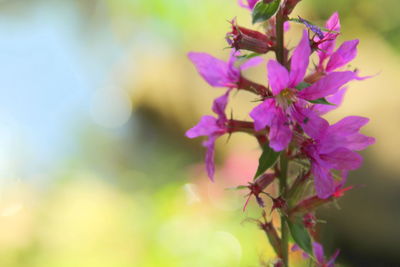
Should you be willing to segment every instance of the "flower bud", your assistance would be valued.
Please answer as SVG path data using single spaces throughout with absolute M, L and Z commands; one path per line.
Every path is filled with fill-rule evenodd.
M 271 210 L 271 212 L 276 209 L 278 209 L 284 211 L 286 213 L 288 205 L 287 204 L 286 200 L 280 196 L 277 198 L 272 198 L 273 204 Z
M 257 178 L 255 182 L 254 183 L 250 183 L 247 187 L 250 191 L 249 195 L 248 193 L 248 198 L 244 206 L 243 211 L 246 209 L 248 203 L 251 196 L 254 195 L 258 204 L 261 207 L 265 207 L 264 202 L 260 195 L 267 186 L 271 184 L 274 180 L 275 178 L 275 174 L 274 174 L 268 173 L 270 174 L 264 174 Z
M 314 210 L 320 206 L 331 201 L 331 198 L 323 199 L 322 199 L 317 196 L 312 196 L 302 201 L 296 206 L 292 209 L 290 213 L 291 215 L 297 213 L 304 213 L 309 212 Z
M 267 173 L 260 176 L 260 177 L 255 180 L 255 185 L 263 191 L 266 187 L 272 183 L 276 177 L 275 178 L 275 174 L 269 173 Z
M 345 192 L 353 188 L 353 186 L 348 186 L 350 187 L 342 188 L 337 188 L 335 192 L 329 197 L 325 199 L 321 199 L 316 195 L 308 198 L 302 201 L 296 206 L 290 210 L 290 215 L 292 215 L 298 213 L 302 213 L 311 212 L 322 205 L 329 203 L 336 199 L 343 197 L 344 193 Z
M 305 227 L 309 229 L 313 229 L 315 226 L 317 222 L 316 218 L 315 217 L 312 213 L 308 213 L 303 216 L 303 223 Z
M 269 37 L 264 34 L 257 31 L 238 26 L 235 20 L 231 21 L 232 27 L 232 31 L 226 34 L 226 39 L 229 45 L 237 50 L 246 50 L 254 52 L 260 54 L 264 54 L 271 50 L 273 44 Z

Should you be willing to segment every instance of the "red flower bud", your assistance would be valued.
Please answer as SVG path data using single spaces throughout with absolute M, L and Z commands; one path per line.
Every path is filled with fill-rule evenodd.
M 272 50 L 273 44 L 267 35 L 264 34 L 257 31 L 238 26 L 236 23 L 236 20 L 232 20 L 231 25 L 232 23 L 232 31 L 226 34 L 226 39 L 229 45 L 237 50 L 246 50 L 261 54 L 264 54 L 271 50 Z
M 317 222 L 316 218 L 312 213 L 308 213 L 303 216 L 303 223 L 305 227 L 309 229 L 313 229 L 315 226 Z
M 248 203 L 251 196 L 254 195 L 260 207 L 264 207 L 264 202 L 260 196 L 264 189 L 273 182 L 275 178 L 275 174 L 274 174 L 269 173 L 261 175 L 259 178 L 258 177 L 254 183 L 250 183 L 247 187 L 250 191 L 250 192 L 243 208 L 244 212 L 246 208 Z
M 337 188 L 335 192 L 329 197 L 325 199 L 322 199 L 317 196 L 316 195 L 308 198 L 302 201 L 296 206 L 290 210 L 290 215 L 292 215 L 298 213 L 302 213 L 311 212 L 315 210 L 317 208 L 324 204 L 329 203 L 338 198 L 340 198 L 345 194 L 343 193 L 353 188 L 353 186 L 348 186 L 350 187 L 342 188 Z
M 286 211 L 288 206 L 286 200 L 285 200 L 280 196 L 277 198 L 272 198 L 273 204 L 271 210 L 271 212 L 276 209 L 280 209 L 281 210 Z

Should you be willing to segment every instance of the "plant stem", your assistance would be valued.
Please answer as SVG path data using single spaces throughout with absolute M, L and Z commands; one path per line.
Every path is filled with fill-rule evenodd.
M 282 9 L 280 8 L 276 16 L 276 39 L 277 37 L 276 47 L 275 51 L 278 62 L 285 66 L 284 45 L 284 17 Z M 281 238 L 282 260 L 285 267 L 289 267 L 288 253 L 289 241 L 289 232 L 286 215 L 282 214 L 281 217 Z M 279 182 L 280 196 L 286 199 L 287 189 L 287 179 L 288 163 L 288 159 L 284 150 L 280 158 L 280 173 Z
M 288 255 L 289 245 L 289 231 L 287 223 L 287 219 L 285 214 L 282 214 L 280 218 L 281 220 L 281 238 L 282 260 L 285 267 L 289 267 Z M 287 178 L 288 164 L 288 160 L 285 154 L 285 152 L 284 151 L 281 155 L 280 160 L 280 175 L 279 179 L 280 195 L 285 199 L 286 199 L 287 191 Z
M 279 10 L 276 16 L 276 39 L 277 39 L 275 51 L 278 62 L 285 66 L 284 51 L 284 18 L 282 9 L 279 9 Z

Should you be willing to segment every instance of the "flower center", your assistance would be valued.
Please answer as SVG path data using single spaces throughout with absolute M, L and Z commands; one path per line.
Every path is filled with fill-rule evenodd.
M 287 109 L 292 103 L 296 101 L 296 99 L 295 92 L 288 88 L 283 90 L 276 96 L 276 99 L 278 103 L 283 109 Z

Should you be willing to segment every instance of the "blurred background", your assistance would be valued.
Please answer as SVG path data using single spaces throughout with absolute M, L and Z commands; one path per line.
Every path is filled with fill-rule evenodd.
M 206 177 L 203 164 L 204 151 L 199 140 L 187 140 L 183 133 L 198 121 L 201 115 L 210 113 L 211 99 L 222 94 L 221 90 L 210 88 L 198 75 L 186 58 L 187 51 L 206 51 L 224 60 L 229 56 L 224 37 L 229 28 L 228 20 L 236 16 L 240 25 L 251 26 L 248 11 L 239 8 L 234 0 L 148 0 L 1 0 L 0 7 L 0 267 L 55 267 L 194 266 L 258 266 L 269 261 L 274 254 L 266 239 L 249 218 L 258 218 L 259 211 L 253 202 L 245 213 L 241 211 L 244 201 L 243 194 L 224 189 L 247 182 L 255 171 L 259 153 L 256 142 L 249 136 L 235 135 L 228 141 L 222 137 L 217 144 L 217 171 L 215 184 L 211 184 Z M 360 38 L 359 56 L 352 64 L 360 69 L 361 75 L 379 74 L 373 79 L 352 83 L 342 108 L 329 114 L 328 119 L 333 122 L 347 115 L 367 116 L 372 120 L 363 133 L 377 138 L 377 143 L 363 154 L 365 160 L 363 168 L 350 174 L 349 183 L 365 185 L 348 194 L 339 202 L 340 209 L 334 206 L 321 209 L 320 214 L 328 223 L 320 225 L 328 254 L 341 247 L 339 262 L 344 266 L 400 266 L 399 242 L 400 202 L 400 104 L 400 30 L 399 1 L 389 0 L 378 2 L 372 0 L 334 1 L 304 0 L 294 13 L 321 25 L 335 10 L 340 13 L 342 21 L 342 40 Z M 237 119 L 247 119 L 253 97 L 240 91 L 232 99 L 233 113 Z M 245 74 L 261 82 L 266 82 L 265 70 L 261 68 Z M 300 26 L 294 25 L 287 39 L 289 46 L 297 43 Z M 291 260 L 301 266 L 301 256 L 294 253 Z

